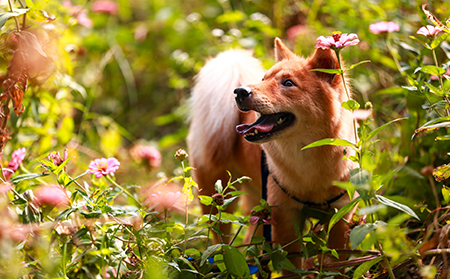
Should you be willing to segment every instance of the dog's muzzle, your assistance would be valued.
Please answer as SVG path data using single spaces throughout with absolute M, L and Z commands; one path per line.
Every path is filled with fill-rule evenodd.
M 239 109 L 243 111 L 247 111 L 251 109 L 247 108 L 249 107 L 250 98 L 252 94 L 251 88 L 246 86 L 241 86 L 243 87 L 239 87 L 234 90 L 235 98 L 236 103 Z

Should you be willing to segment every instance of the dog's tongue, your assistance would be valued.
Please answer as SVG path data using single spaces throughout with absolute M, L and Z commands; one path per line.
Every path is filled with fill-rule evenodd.
M 236 125 L 236 130 L 239 134 L 240 135 L 244 135 L 248 133 L 250 133 L 257 129 L 260 132 L 264 132 L 262 133 L 268 132 L 272 130 L 276 123 L 274 118 L 269 116 L 265 116 L 263 115 L 254 122 L 255 123 L 249 124 L 241 124 L 237 126 Z

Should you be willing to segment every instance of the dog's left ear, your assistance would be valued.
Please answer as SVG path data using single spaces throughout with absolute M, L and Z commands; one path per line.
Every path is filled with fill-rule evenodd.
M 276 62 L 280 62 L 281 60 L 288 59 L 296 55 L 292 52 L 292 51 L 288 49 L 282 41 L 282 40 L 277 37 L 276 39 L 275 37 L 275 54 Z
M 339 69 L 339 64 L 336 55 L 334 51 L 330 49 L 325 49 L 317 48 L 313 55 L 310 59 L 309 63 L 312 69 Z M 315 71 L 316 75 L 320 78 L 332 84 L 335 74 L 331 74 L 318 71 Z

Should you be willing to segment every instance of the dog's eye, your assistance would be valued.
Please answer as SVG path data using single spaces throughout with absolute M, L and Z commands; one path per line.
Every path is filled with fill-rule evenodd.
M 283 87 L 284 86 L 289 87 L 295 86 L 295 85 L 292 80 L 288 79 L 282 82 Z

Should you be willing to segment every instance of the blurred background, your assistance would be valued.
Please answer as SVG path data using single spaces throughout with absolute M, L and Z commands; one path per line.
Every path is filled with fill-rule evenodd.
M 195 76 L 207 59 L 229 48 L 251 49 L 267 69 L 274 64 L 273 39 L 278 36 L 299 55 L 307 56 L 313 53 L 316 38 L 321 35 L 328 36 L 334 31 L 357 34 L 361 42 L 357 46 L 347 48 L 341 53 L 348 66 L 364 60 L 372 61 L 352 70 L 350 76 L 355 98 L 362 106 L 370 100 L 373 104 L 374 127 L 403 116 L 411 116 L 399 125 L 390 127 L 381 134 L 372 166 L 376 173 L 386 175 L 388 185 L 394 183 L 394 177 L 401 186 L 394 191 L 400 196 L 406 191 L 418 197 L 431 188 L 409 187 L 410 183 L 416 183 L 422 168 L 429 165 L 437 166 L 447 160 L 448 142 L 434 143 L 435 135 L 421 137 L 411 141 L 414 130 L 427 120 L 427 111 L 422 108 L 426 99 L 400 86 L 408 84 L 407 72 L 412 73 L 417 66 L 431 61 L 430 52 L 410 37 L 422 26 L 430 23 L 421 9 L 421 4 L 428 3 L 430 11 L 443 21 L 450 15 L 450 3 L 445 1 L 377 0 L 308 0 L 300 1 L 278 0 L 182 0 L 52 1 L 38 1 L 24 0 L 13 3 L 16 8 L 30 7 L 25 28 L 36 36 L 48 58 L 43 62 L 38 60 L 23 99 L 25 110 L 19 118 L 13 113 L 8 123 L 11 139 L 5 146 L 4 162 L 14 149 L 26 146 L 30 169 L 36 163 L 35 159 L 46 157 L 48 153 L 68 148 L 70 157 L 78 157 L 70 167 L 85 169 L 92 158 L 116 156 L 122 163 L 117 180 L 131 184 L 145 184 L 156 177 L 159 172 L 171 175 L 178 166 L 172 156 L 178 148 L 186 148 L 185 140 L 188 130 L 188 100 Z M 2 28 L 1 43 L 2 58 L 0 65 L 5 74 L 11 59 L 16 23 L 10 18 Z M 381 21 L 394 21 L 401 29 L 393 33 L 374 34 L 369 31 L 369 25 Z M 447 62 L 449 49 L 445 41 L 438 53 L 441 63 Z M 151 147 L 144 156 L 136 145 Z M 0 1 L 4 12 L 9 10 L 8 1 Z

